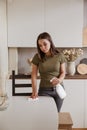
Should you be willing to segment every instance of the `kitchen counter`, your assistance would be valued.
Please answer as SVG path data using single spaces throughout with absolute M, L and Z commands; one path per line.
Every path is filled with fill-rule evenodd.
M 65 79 L 87 79 L 87 75 L 76 74 L 72 76 L 70 75 L 66 75 Z
M 78 74 L 74 74 L 73 76 L 66 74 L 65 79 L 87 79 L 87 74 L 85 75 Z M 19 74 L 14 76 L 17 76 L 14 78 L 19 79 L 31 79 L 31 75 Z M 40 79 L 40 76 L 37 76 L 37 79 Z M 12 79 L 12 75 L 8 78 Z

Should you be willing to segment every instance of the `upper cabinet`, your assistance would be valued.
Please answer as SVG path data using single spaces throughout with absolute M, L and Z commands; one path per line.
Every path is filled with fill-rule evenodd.
M 7 14 L 8 18 L 7 21 L 8 19 L 8 46 L 13 47 L 31 47 L 36 46 L 36 41 L 37 35 L 43 31 L 44 29 L 44 1 L 42 0 L 14 0 L 10 1 L 12 2 L 8 1 L 7 6 L 7 10 L 8 10 Z
M 36 40 L 38 35 L 43 32 L 46 31 L 51 34 L 51 35 L 56 46 L 57 47 L 81 47 L 82 45 L 82 39 L 83 21 L 83 0 L 35 0 L 14 0 L 12 1 L 7 3 L 7 9 L 8 31 L 8 46 L 19 47 L 36 47 Z
M 54 0 L 56 1 L 52 0 L 44 0 L 46 1 L 45 6 L 45 25 L 46 31 L 50 32 L 53 37 L 57 47 L 77 47 L 82 46 L 82 37 L 83 21 L 83 1 L 81 0 Z

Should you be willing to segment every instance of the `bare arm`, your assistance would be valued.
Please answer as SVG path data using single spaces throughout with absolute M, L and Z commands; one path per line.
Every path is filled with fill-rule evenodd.
M 66 72 L 65 65 L 65 63 L 63 63 L 61 64 L 60 73 L 60 78 L 59 76 L 60 83 L 64 80 Z
M 59 78 L 55 77 L 55 78 L 52 82 L 53 85 L 57 85 L 57 84 L 62 82 L 64 80 L 66 72 L 65 65 L 65 63 L 62 63 L 60 67 L 60 74 Z
M 31 74 L 32 78 L 31 81 L 32 79 L 32 93 L 31 97 L 34 98 L 36 98 L 38 96 L 37 91 L 37 79 L 38 67 L 36 65 L 32 64 L 32 76 Z

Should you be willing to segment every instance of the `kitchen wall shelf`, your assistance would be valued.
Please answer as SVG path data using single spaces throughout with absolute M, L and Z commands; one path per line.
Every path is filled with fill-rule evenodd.
M 84 75 L 78 74 L 73 75 L 73 76 L 66 74 L 65 79 L 87 79 L 87 74 Z M 31 75 L 21 74 L 15 74 L 15 78 L 18 79 L 31 79 Z M 9 79 L 12 79 L 12 75 L 10 75 Z M 40 76 L 37 76 L 37 79 L 40 79 Z

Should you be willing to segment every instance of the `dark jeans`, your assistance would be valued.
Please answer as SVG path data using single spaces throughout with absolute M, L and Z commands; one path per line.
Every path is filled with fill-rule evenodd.
M 58 112 L 60 112 L 63 102 L 64 99 L 61 99 L 58 95 L 56 91 L 55 87 L 48 88 L 42 87 L 44 88 L 39 88 L 39 90 L 38 95 L 41 96 L 50 96 L 54 98 L 57 108 Z

